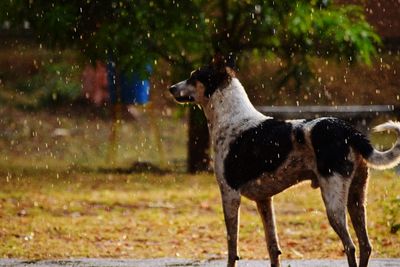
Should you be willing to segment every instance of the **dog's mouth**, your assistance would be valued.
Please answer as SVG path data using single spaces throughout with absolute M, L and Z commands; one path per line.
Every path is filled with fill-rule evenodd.
M 194 102 L 194 98 L 191 96 L 176 96 L 174 97 L 177 102 L 180 103 L 190 103 Z

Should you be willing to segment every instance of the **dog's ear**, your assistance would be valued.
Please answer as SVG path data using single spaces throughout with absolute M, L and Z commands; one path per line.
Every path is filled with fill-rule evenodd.
M 233 53 L 229 53 L 226 57 L 225 63 L 226 61 L 226 67 L 228 67 L 235 71 L 236 71 L 236 57 Z
M 210 65 L 213 69 L 220 73 L 227 73 L 231 75 L 235 73 L 236 68 L 235 64 L 236 58 L 234 54 L 232 53 L 227 54 L 229 55 L 223 55 L 222 53 L 218 52 L 217 52 L 212 59 Z
M 225 59 L 221 52 L 217 52 L 213 57 L 210 63 L 210 66 L 215 70 L 219 72 L 224 72 L 226 64 L 225 63 Z
M 202 76 L 200 80 L 206 88 L 205 92 L 205 96 L 209 98 L 218 88 L 222 88 L 228 85 L 234 75 L 234 71 L 230 69 L 227 65 L 228 62 L 226 57 L 225 57 L 220 53 L 217 52 L 211 60 L 207 68 L 205 68 L 203 72 L 204 76 Z
M 227 57 L 226 58 L 226 68 L 225 66 L 226 71 L 231 77 L 235 77 L 236 75 L 236 57 L 233 53 L 229 53 Z

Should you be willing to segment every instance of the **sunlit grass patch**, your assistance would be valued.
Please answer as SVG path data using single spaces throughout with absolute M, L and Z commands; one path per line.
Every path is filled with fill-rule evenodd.
M 14 173 L 21 173 L 25 170 L 34 171 L 41 169 L 62 171 L 66 169 L 76 169 L 95 170 L 114 167 L 129 168 L 134 162 L 144 162 L 159 166 L 163 157 L 166 161 L 164 168 L 175 169 L 177 165 L 182 165 L 185 159 L 185 150 L 187 139 L 187 126 L 185 121 L 166 116 L 156 116 L 152 117 L 148 114 L 154 111 L 149 107 L 141 109 L 141 119 L 124 118 L 121 122 L 114 147 L 112 146 L 111 133 L 112 119 L 104 118 L 97 114 L 85 113 L 84 109 L 76 111 L 71 116 L 70 110 L 57 110 L 52 114 L 46 111 L 30 112 L 21 111 L 10 107 L 0 107 L 0 148 L 3 152 L 0 156 L 0 173 L 14 168 Z M 109 155 L 113 148 L 116 152 L 112 159 Z M 111 160 L 116 163 L 111 166 Z
M 164 175 L 157 175 L 149 173 L 125 175 L 71 172 L 57 175 L 52 172 L 7 178 L 2 174 L 0 178 L 0 244 L 0 257 L 13 257 L 30 259 L 81 257 L 148 258 L 154 257 L 221 258 L 226 256 L 226 246 L 225 231 L 218 187 L 211 174 L 188 175 L 172 173 Z M 319 190 L 312 189 L 308 183 L 303 183 L 275 197 L 275 208 L 277 216 L 277 223 L 284 258 L 343 258 L 341 243 L 327 221 Z M 373 172 L 369 187 L 368 208 L 369 217 L 368 226 L 374 250 L 373 257 L 400 257 L 399 246 L 400 242 L 399 233 L 391 234 L 386 211 L 383 205 L 400 194 L 400 181 L 392 171 L 385 172 Z M 239 246 L 242 258 L 265 258 L 267 254 L 264 242 L 263 230 L 254 203 L 244 199 L 241 211 L 240 238 Z
M 0 107 L 2 134 L 0 141 L 0 256 L 32 259 L 82 257 L 145 258 L 162 257 L 178 257 L 202 259 L 226 257 L 226 239 L 219 190 L 212 174 L 189 175 L 182 172 L 183 168 L 175 168 L 175 164 L 185 160 L 186 142 L 186 125 L 170 117 L 151 120 L 144 115 L 142 121 L 130 121 L 122 124 L 117 167 L 125 168 L 138 161 L 159 165 L 159 156 L 150 124 L 155 123 L 159 126 L 168 163 L 165 172 L 151 172 L 140 170 L 132 174 L 116 174 L 107 160 L 108 141 L 111 122 L 100 118 L 91 119 L 90 115 L 72 116 L 63 113 L 51 114 L 44 112 L 30 113 Z M 294 187 L 274 197 L 278 231 L 284 258 L 344 258 L 340 241 L 329 225 L 319 191 L 311 188 L 308 182 Z M 400 194 L 400 180 L 393 171 L 372 172 L 368 198 L 368 226 L 374 250 L 373 257 L 399 257 L 400 233 L 390 233 L 392 226 L 399 222 L 397 206 L 389 206 Z M 242 258 L 265 258 L 267 254 L 262 226 L 255 204 L 244 199 L 241 211 L 240 240 L 239 245 Z M 57 127 L 69 131 L 68 136 L 53 136 L 54 131 Z M 393 141 L 386 139 L 384 146 L 390 146 Z M 379 135 L 373 142 L 382 141 Z

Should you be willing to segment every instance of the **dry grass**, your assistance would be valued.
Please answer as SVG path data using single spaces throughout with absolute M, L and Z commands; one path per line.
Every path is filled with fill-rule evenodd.
M 10 108 L 0 108 L 0 148 L 2 152 L 0 159 L 0 257 L 35 259 L 82 257 L 138 258 L 175 257 L 203 259 L 226 257 L 226 238 L 219 193 L 212 174 L 187 175 L 173 168 L 185 158 L 186 130 L 181 121 L 161 116 L 158 121 L 150 120 L 144 115 L 141 121 L 133 121 L 122 124 L 117 166 L 123 167 L 134 161 L 141 160 L 158 164 L 159 156 L 152 124 L 156 123 L 160 130 L 167 161 L 167 167 L 174 170 L 163 175 L 147 172 L 132 174 L 108 174 L 100 172 L 98 168 L 107 165 L 106 159 L 110 121 L 85 114 L 34 112 L 23 112 Z M 343 258 L 341 243 L 328 224 L 318 189 L 312 190 L 307 182 L 278 195 L 275 199 L 278 227 L 284 258 Z M 373 172 L 370 185 L 368 210 L 369 216 L 368 226 L 374 249 L 373 257 L 399 257 L 400 233 L 390 234 L 390 221 L 400 222 L 400 208 L 389 210 L 388 206 L 393 199 L 399 198 L 400 182 L 395 173 L 389 172 Z M 240 239 L 240 250 L 242 258 L 265 258 L 266 254 L 261 223 L 254 204 L 244 199 L 241 212 Z M 71 135 L 54 137 L 53 133 L 56 128 L 67 129 Z
M 24 176 L 2 173 L 0 179 L 0 256 L 32 259 L 82 257 L 143 258 L 163 257 L 206 258 L 220 258 L 226 256 L 225 233 L 219 194 L 214 178 L 208 174 L 193 175 L 177 174 L 157 175 L 146 173 L 132 175 L 86 174 L 71 172 L 56 173 L 46 170 L 37 170 L 35 174 Z M 341 243 L 328 224 L 318 190 L 312 190 L 307 182 L 278 195 L 275 199 L 278 229 L 285 258 L 343 258 Z M 387 223 L 387 213 L 384 207 L 388 201 L 397 197 L 400 191 L 400 183 L 392 172 L 373 173 L 370 184 L 368 212 L 369 216 L 368 226 L 374 249 L 373 257 L 400 257 L 398 248 L 400 243 L 399 234 L 390 234 L 390 229 Z M 240 231 L 240 246 L 241 256 L 245 258 L 266 258 L 262 227 L 253 203 L 246 200 L 242 204 Z

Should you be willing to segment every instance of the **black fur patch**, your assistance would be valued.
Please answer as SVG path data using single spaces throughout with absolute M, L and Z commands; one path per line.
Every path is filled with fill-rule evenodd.
M 365 158 L 367 158 L 372 154 L 374 149 L 369 141 L 366 136 L 359 132 L 353 129 L 354 131 L 351 138 L 351 143 L 353 148 L 358 152 Z
M 303 129 L 299 127 L 297 127 L 292 131 L 294 132 L 294 136 L 297 143 L 301 144 L 305 144 L 305 135 Z
M 225 68 L 219 70 L 211 66 L 207 66 L 197 70 L 193 72 L 189 79 L 187 81 L 188 84 L 195 85 L 197 81 L 201 82 L 204 86 L 205 88 L 205 93 L 204 93 L 206 97 L 210 98 L 213 93 L 219 88 L 224 85 L 228 83 L 231 77 L 230 76 L 226 71 Z
M 224 170 L 225 178 L 230 187 L 237 189 L 247 182 L 257 178 L 262 174 L 266 172 L 271 172 L 275 170 L 286 160 L 289 153 L 292 149 L 293 145 L 291 141 L 292 129 L 292 125 L 283 121 L 272 119 L 267 119 L 257 126 L 249 129 L 245 131 L 231 143 L 229 152 L 224 161 Z
M 347 158 L 350 151 L 350 146 L 365 157 L 372 153 L 373 149 L 366 137 L 345 122 L 335 118 L 330 118 L 328 119 L 322 120 L 314 126 L 311 132 L 311 140 L 315 152 L 318 170 L 321 175 L 327 177 L 333 174 L 333 172 L 337 173 L 345 177 L 349 176 L 353 170 L 353 163 Z

